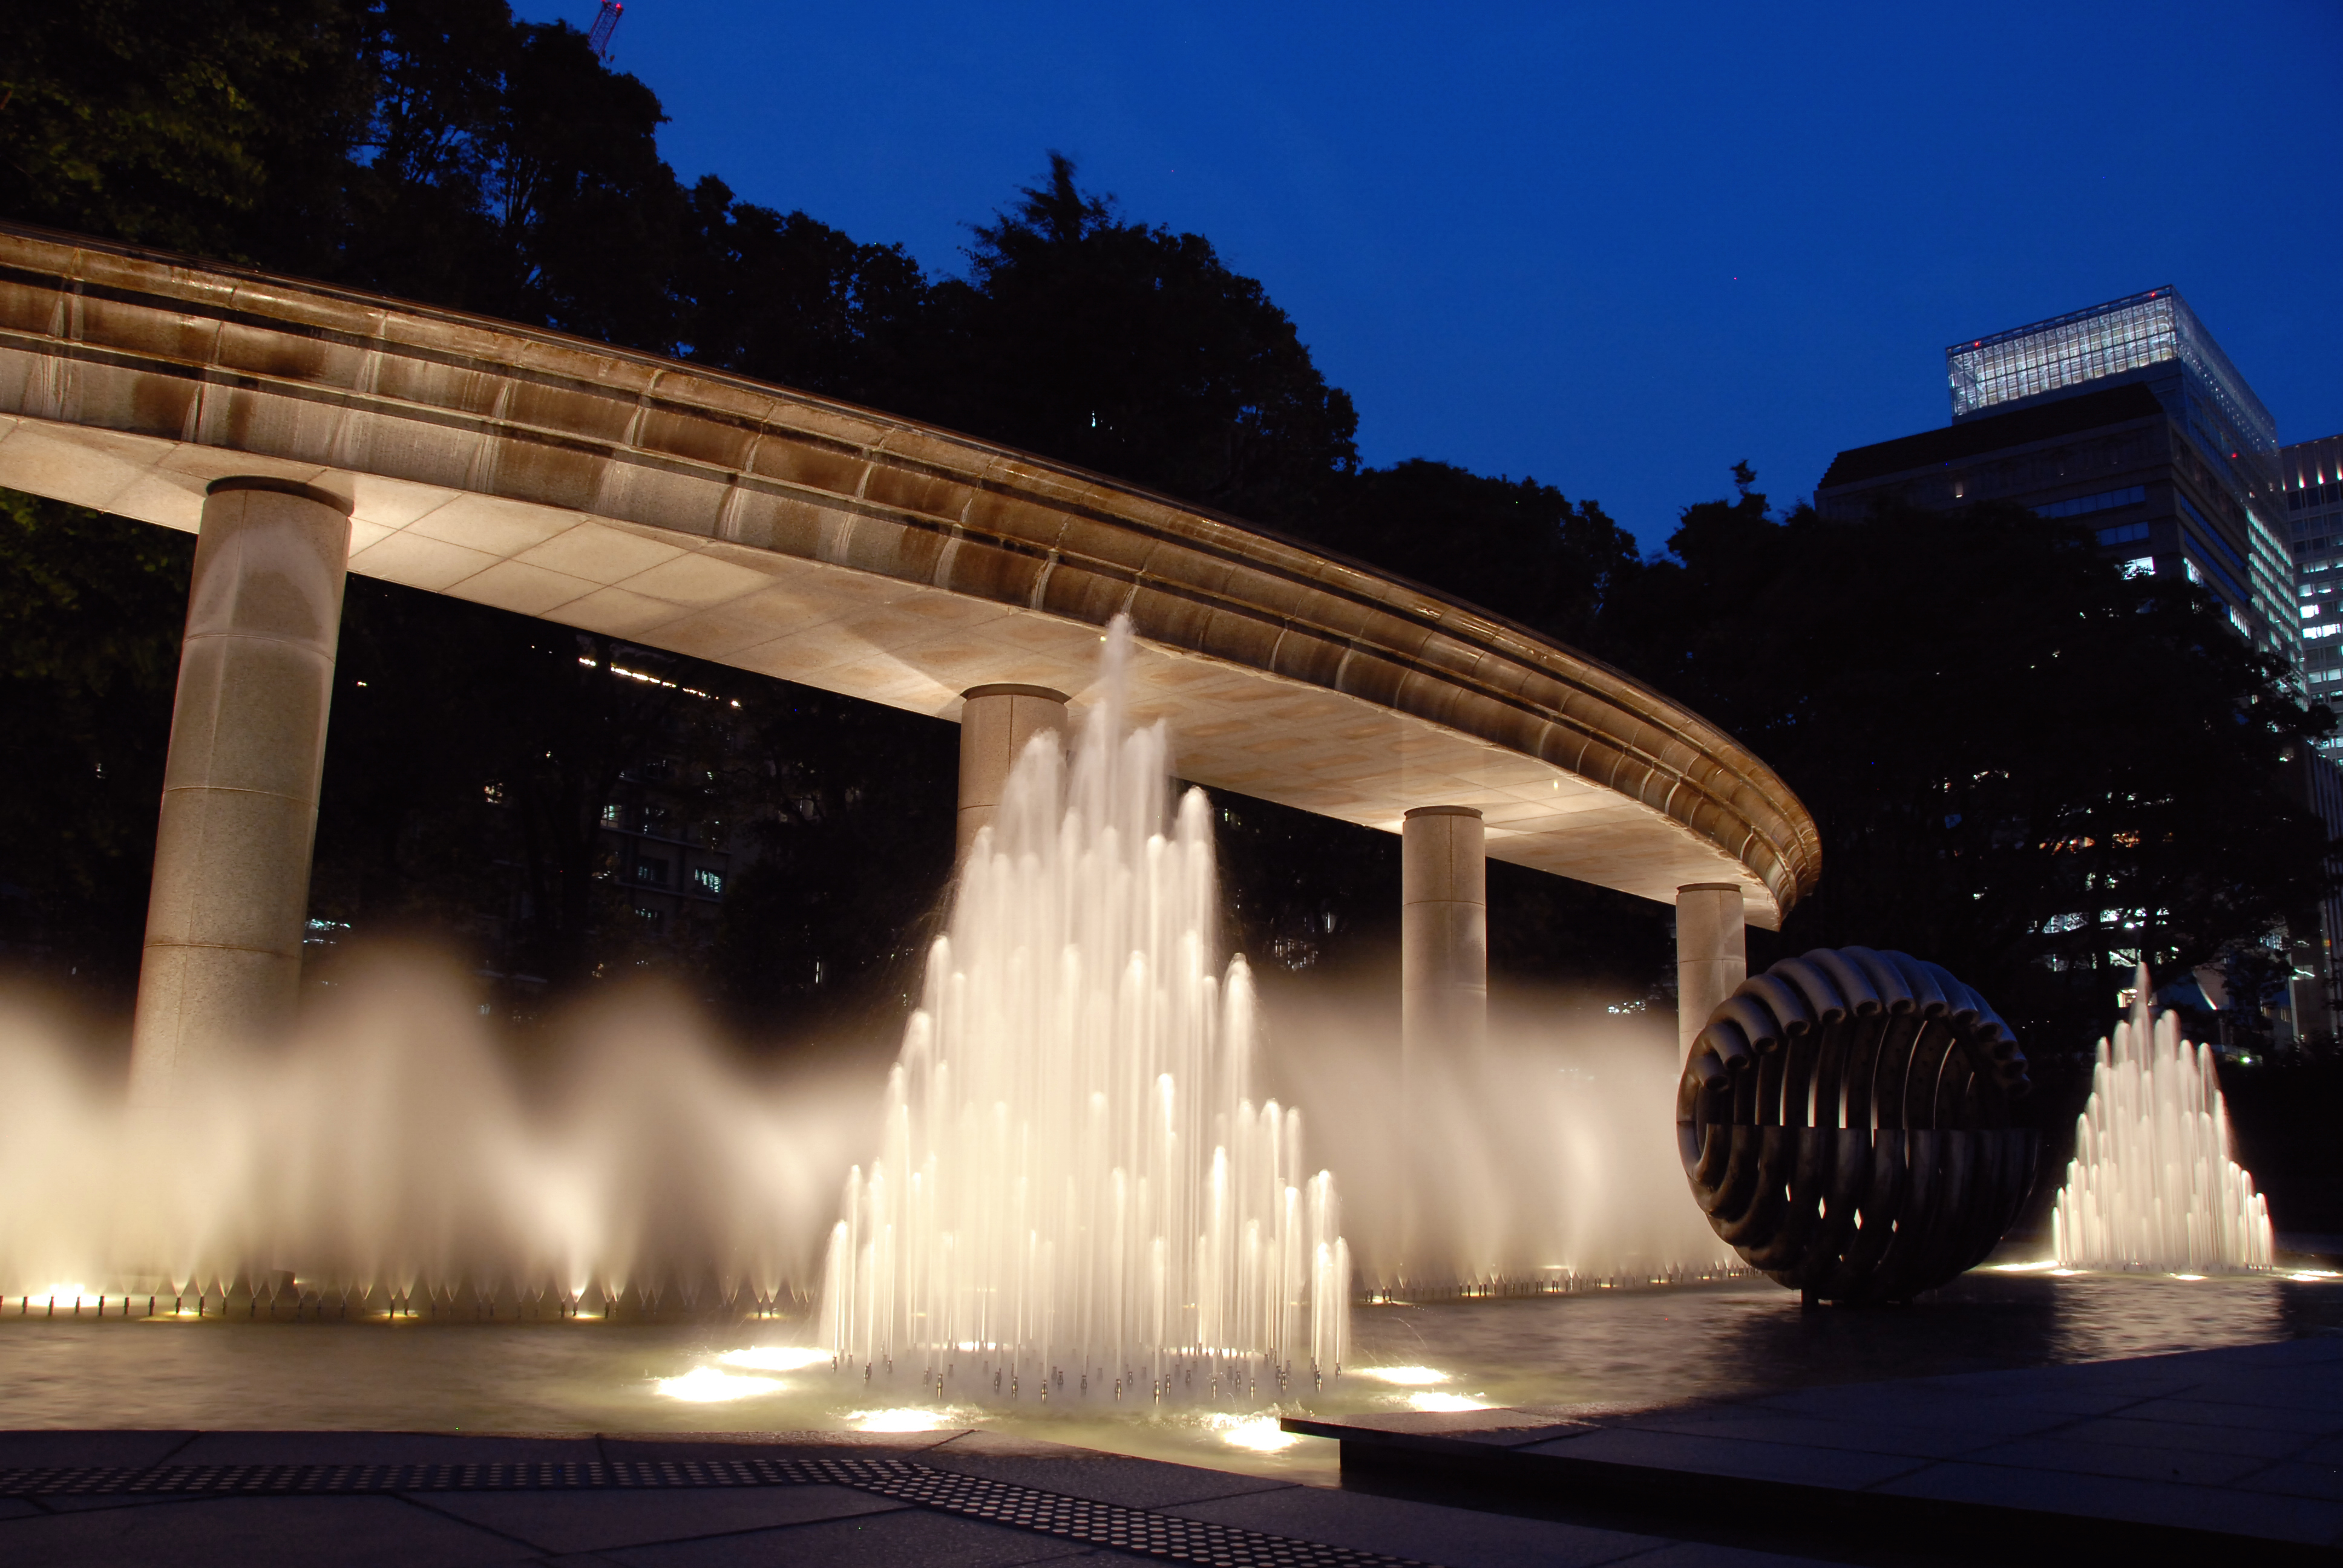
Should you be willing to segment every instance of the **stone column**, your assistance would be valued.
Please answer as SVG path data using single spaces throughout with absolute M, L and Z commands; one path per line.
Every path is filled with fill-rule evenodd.
M 1446 1228 L 1438 1169 L 1441 1152 L 1423 1133 L 1414 1108 L 1436 1089 L 1455 1056 L 1476 1048 L 1485 1036 L 1487 1006 L 1487 933 L 1484 825 L 1479 809 L 1435 805 L 1407 811 L 1402 828 L 1402 1271 L 1403 1279 L 1421 1279 L 1447 1268 L 1437 1240 Z
M 228 479 L 214 483 L 204 505 L 172 724 L 133 1037 L 132 1094 L 141 1103 L 168 1101 L 178 1085 L 288 1022 L 297 1001 L 311 858 L 350 533 L 347 509 L 327 497 L 276 480 Z
M 1748 977 L 1743 891 L 1734 882 L 1684 885 L 1678 890 L 1676 927 L 1680 1060 L 1688 1059 L 1692 1042 L 1713 1011 Z
M 960 721 L 959 793 L 955 862 L 964 859 L 979 831 L 992 821 L 1012 767 L 1033 734 L 1052 729 L 1062 737 L 1070 734 L 1067 695 L 1050 689 L 1030 685 L 996 684 L 967 689 Z

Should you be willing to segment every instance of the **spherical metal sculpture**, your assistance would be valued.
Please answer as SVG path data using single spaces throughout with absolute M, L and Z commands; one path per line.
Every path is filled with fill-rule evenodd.
M 1906 1300 L 1981 1262 L 2015 1220 L 2035 1180 L 2039 1134 L 2012 1122 L 2015 1105 L 2029 1090 L 2026 1060 L 2009 1030 L 1986 1004 L 1943 968 L 1898 953 L 1848 948 L 1809 951 L 1749 979 L 1715 1010 L 1694 1043 L 1680 1083 L 1677 1113 L 1680 1152 L 1695 1197 L 1715 1232 L 1752 1267 L 1812 1300 L 1850 1302 Z

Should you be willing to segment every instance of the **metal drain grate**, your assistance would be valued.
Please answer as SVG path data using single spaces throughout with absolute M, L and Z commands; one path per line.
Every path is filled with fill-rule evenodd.
M 0 1497 L 349 1495 L 417 1493 L 723 1488 L 823 1484 L 844 1486 L 940 1512 L 1158 1559 L 1229 1568 L 1423 1568 L 1410 1560 L 1293 1539 L 1056 1493 L 899 1460 L 840 1459 L 709 1458 L 686 1460 L 377 1464 L 181 1465 L 138 1468 L 89 1466 L 0 1470 Z
M 842 1482 L 891 1498 L 990 1523 L 1006 1524 L 1092 1545 L 1172 1561 L 1233 1568 L 1394 1568 L 1410 1561 L 1081 1499 L 902 1462 L 834 1462 L 875 1473 L 867 1480 Z

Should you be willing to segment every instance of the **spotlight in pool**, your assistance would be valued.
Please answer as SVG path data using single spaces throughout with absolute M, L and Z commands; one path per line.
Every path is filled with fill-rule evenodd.
M 783 1386 L 777 1379 L 730 1374 L 713 1367 L 699 1367 L 680 1376 L 654 1380 L 656 1390 L 664 1397 L 697 1403 L 723 1402 L 776 1391 Z
M 1478 1411 L 1491 1408 L 1485 1402 L 1467 1396 L 1436 1392 L 1418 1392 L 1408 1395 L 1407 1402 L 1409 1408 L 1418 1412 L 1456 1412 Z
M 1448 1382 L 1448 1374 L 1426 1366 L 1373 1367 L 1351 1369 L 1351 1374 L 1398 1386 L 1422 1387 Z
M 1288 1449 L 1302 1441 L 1299 1437 L 1282 1429 L 1276 1417 L 1269 1415 L 1216 1417 L 1211 1424 L 1217 1429 L 1222 1441 L 1232 1446 L 1260 1453 L 1273 1453 Z
M 2298 1282 L 2318 1282 L 2343 1279 L 2343 1271 L 2318 1270 L 2298 1270 L 2288 1274 L 2289 1280 Z
M 2192 1273 L 2175 1273 L 2171 1277 L 2177 1281 L 2195 1282 L 2201 1282 L 2207 1277 L 2203 1274 Z
M 950 1412 L 945 1410 L 914 1407 L 851 1412 L 845 1417 L 854 1430 L 868 1432 L 917 1432 L 941 1430 L 950 1424 Z
M 2008 1263 L 1990 1266 L 1996 1271 L 2011 1272 L 2057 1271 L 2056 1261 L 2053 1259 L 2022 1262 Z
M 835 1359 L 831 1352 L 810 1347 L 790 1346 L 759 1346 L 726 1352 L 717 1359 L 727 1365 L 772 1372 L 799 1371 L 832 1363 Z

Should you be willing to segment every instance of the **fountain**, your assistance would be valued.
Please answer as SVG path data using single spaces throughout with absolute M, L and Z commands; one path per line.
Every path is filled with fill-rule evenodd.
M 2274 1237 L 2266 1200 L 2256 1191 L 2250 1174 L 2232 1159 L 2227 1114 L 2210 1048 L 2183 1040 L 2173 1011 L 2151 1012 L 2149 973 L 2142 965 L 2131 1016 L 2100 1041 L 2091 1095 L 2078 1121 L 2077 1151 L 2054 1211 L 2055 1255 L 2063 1268 L 2147 1270 L 2197 1273 L 2268 1269 L 2273 1264 Z
M 996 820 L 975 839 L 889 1085 L 880 1155 L 851 1172 L 827 1260 L 821 1342 L 850 1366 L 912 1372 L 934 1396 L 1125 1400 L 1234 1392 L 1337 1372 L 1343 1357 L 1352 1270 L 1330 1172 L 1305 1175 L 1301 1112 L 1253 1098 L 1254 999 L 1242 958 L 1217 970 L 1219 908 L 1208 799 L 1192 789 L 1171 812 L 1165 729 L 1127 729 L 1122 697 L 1130 624 L 1119 619 L 1106 642 L 1103 689 L 1068 765 L 1054 734 L 1038 736 L 1015 765 Z
M 196 1313 L 388 1321 L 633 1320 L 774 1304 L 817 1270 L 837 1174 L 866 1135 L 878 1074 L 830 1070 L 749 1071 L 685 1010 L 655 993 L 608 998 L 553 1027 L 543 1071 L 521 1075 L 477 1008 L 468 978 L 444 961 L 386 952 L 349 971 L 295 1040 L 233 1060 L 169 1107 L 134 1107 L 52 1023 L 0 1005 L 0 1287 L 11 1322 L 59 1295 L 61 1315 L 82 1292 L 124 1309 Z

